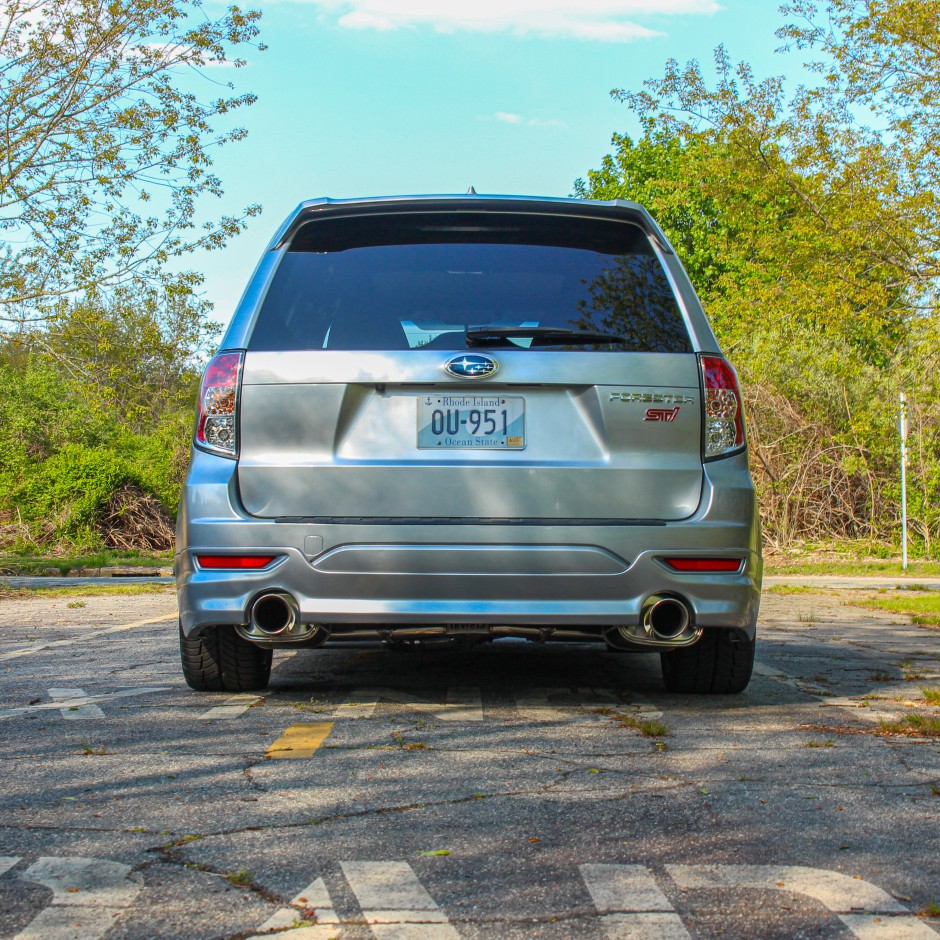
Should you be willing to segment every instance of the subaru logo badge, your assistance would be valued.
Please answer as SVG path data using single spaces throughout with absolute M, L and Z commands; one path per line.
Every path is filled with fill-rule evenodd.
M 449 358 L 444 365 L 444 369 L 449 375 L 459 378 L 486 378 L 495 374 L 498 369 L 498 363 L 490 357 L 482 354 L 464 354 Z

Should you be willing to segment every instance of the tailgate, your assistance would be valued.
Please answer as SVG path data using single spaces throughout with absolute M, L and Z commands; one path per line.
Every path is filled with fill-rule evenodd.
M 442 367 L 454 353 L 427 350 L 360 352 L 306 350 L 290 352 L 250 352 L 246 355 L 241 396 L 238 483 L 243 504 L 249 514 L 265 518 L 370 519 L 436 518 L 455 522 L 494 519 L 543 520 L 547 523 L 580 520 L 678 520 L 690 516 L 698 505 L 702 484 L 702 426 L 698 363 L 695 354 L 501 351 L 492 355 L 500 367 L 494 376 L 478 381 L 447 376 Z M 504 423 L 491 435 L 470 433 Z M 459 433 L 447 436 L 447 420 Z

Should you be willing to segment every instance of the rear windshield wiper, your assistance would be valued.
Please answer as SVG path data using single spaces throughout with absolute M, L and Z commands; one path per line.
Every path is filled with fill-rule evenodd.
M 495 346 L 508 346 L 510 340 L 520 338 L 531 338 L 534 346 L 563 345 L 627 344 L 628 340 L 618 335 L 603 332 L 552 327 L 484 327 L 470 328 L 465 331 L 467 347 Z

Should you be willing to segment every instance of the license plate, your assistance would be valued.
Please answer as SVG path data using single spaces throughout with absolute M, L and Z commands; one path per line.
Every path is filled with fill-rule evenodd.
M 418 399 L 417 422 L 417 445 L 419 449 L 444 448 L 520 449 L 525 448 L 524 398 L 520 397 L 506 397 L 495 395 L 448 395 L 423 396 Z

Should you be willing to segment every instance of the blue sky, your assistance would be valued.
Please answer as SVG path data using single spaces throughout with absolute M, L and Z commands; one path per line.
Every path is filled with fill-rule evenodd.
M 247 140 L 219 151 L 215 164 L 227 192 L 222 202 L 204 206 L 232 212 L 249 203 L 262 203 L 264 213 L 224 250 L 192 257 L 189 265 L 205 272 L 205 294 L 215 305 L 214 319 L 226 324 L 260 254 L 282 219 L 301 200 L 318 196 L 349 197 L 412 193 L 462 193 L 472 184 L 479 192 L 570 196 L 574 180 L 599 165 L 614 132 L 629 132 L 635 128 L 627 109 L 609 98 L 611 88 L 639 88 L 645 78 L 659 75 L 667 58 L 709 60 L 715 46 L 724 42 L 734 59 L 749 59 L 759 75 L 783 71 L 773 30 L 782 22 L 775 0 L 390 0 L 262 0 L 262 30 L 266 53 L 249 52 L 244 69 L 210 69 L 206 75 L 258 93 L 258 103 L 238 113 L 238 122 L 250 132 Z

